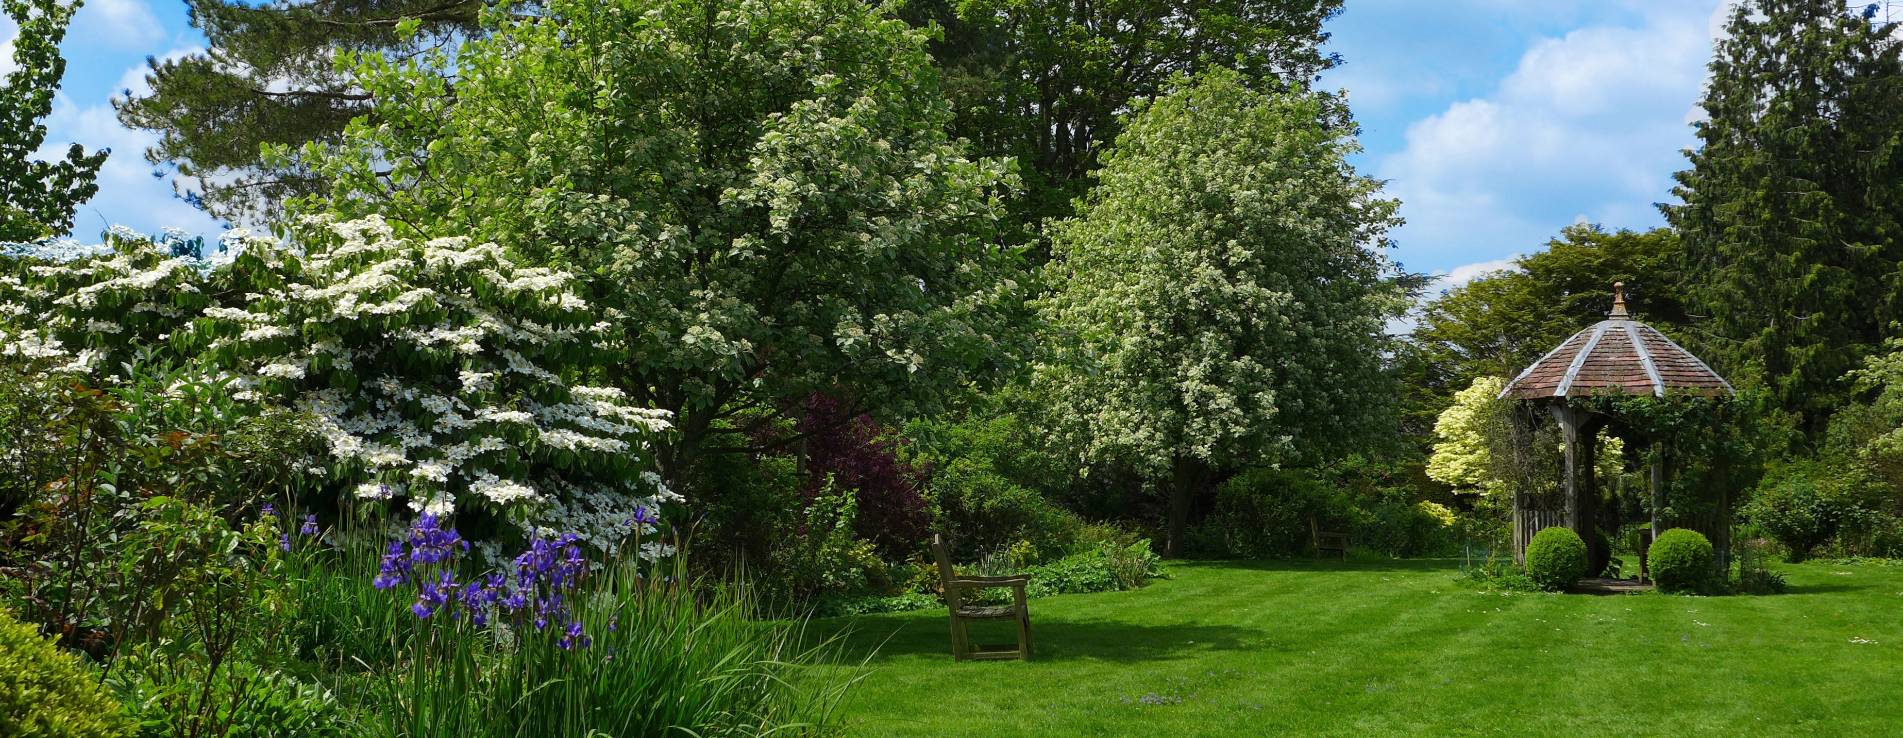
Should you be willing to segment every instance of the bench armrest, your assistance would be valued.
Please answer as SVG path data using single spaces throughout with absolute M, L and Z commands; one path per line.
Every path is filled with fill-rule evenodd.
M 1026 585 L 1029 580 L 1029 575 L 1013 575 L 1009 576 L 969 576 L 957 577 L 950 580 L 950 584 L 954 586 L 980 588 L 1007 587 L 1020 587 Z

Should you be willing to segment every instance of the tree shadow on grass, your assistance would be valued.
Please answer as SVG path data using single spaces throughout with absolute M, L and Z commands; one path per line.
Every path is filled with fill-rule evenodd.
M 1277 643 L 1266 633 L 1231 626 L 1188 623 L 1144 624 L 1107 620 L 1039 619 L 1034 605 L 1032 609 L 1033 660 L 1040 661 L 1092 660 L 1128 662 L 1189 658 L 1211 651 L 1256 650 L 1285 650 L 1286 645 Z M 948 615 L 939 610 L 934 617 L 924 617 L 922 612 L 897 615 L 872 615 L 814 624 L 823 633 L 839 636 L 843 656 L 850 661 L 866 660 L 870 664 L 917 656 L 942 656 L 948 663 L 951 659 Z M 975 643 L 1015 647 L 1014 621 L 1004 619 L 973 624 L 971 634 Z
M 1878 588 L 1878 584 L 1871 582 L 1843 581 L 1819 581 L 1815 582 L 1789 583 L 1783 595 L 1801 595 L 1824 594 L 1867 591 Z
M 1434 572 L 1439 571 L 1456 572 L 1462 561 L 1456 558 L 1389 559 L 1379 558 L 1341 560 L 1336 559 L 1292 558 L 1261 560 L 1180 560 L 1172 563 L 1173 567 L 1187 569 L 1247 570 L 1289 572 Z

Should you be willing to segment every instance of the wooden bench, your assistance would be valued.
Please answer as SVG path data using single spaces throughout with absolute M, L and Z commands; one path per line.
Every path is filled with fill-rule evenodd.
M 958 576 L 953 569 L 947 545 L 941 536 L 934 535 L 932 549 L 941 577 L 944 595 L 949 611 L 953 655 L 956 661 L 971 660 L 1030 659 L 1032 646 L 1026 592 L 1029 575 L 995 576 Z M 1018 641 L 1016 649 L 976 646 L 970 642 L 968 625 L 971 621 L 1012 618 L 1016 620 Z M 1013 591 L 1012 603 L 1004 605 L 967 604 L 967 593 L 987 589 L 1008 587 Z
M 1317 518 L 1310 517 L 1312 541 L 1318 558 L 1326 554 L 1338 555 L 1341 560 L 1346 561 L 1349 544 L 1349 537 L 1347 533 L 1343 532 L 1321 530 Z

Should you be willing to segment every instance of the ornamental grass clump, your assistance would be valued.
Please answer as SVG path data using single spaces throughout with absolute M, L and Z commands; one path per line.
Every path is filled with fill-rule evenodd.
M 619 548 L 629 554 L 593 561 L 574 534 L 539 536 L 500 571 L 480 572 L 469 558 L 470 544 L 440 519 L 426 514 L 384 551 L 373 585 L 400 598 L 389 607 L 405 607 L 415 629 L 393 660 L 399 664 L 380 687 L 380 735 L 480 737 L 566 735 L 754 735 L 810 731 L 824 725 L 846 682 L 829 679 L 830 641 L 806 647 L 799 628 L 754 621 L 750 602 L 733 586 L 693 581 L 682 557 L 642 557 L 639 544 Z M 637 540 L 653 517 L 644 510 L 628 523 Z
M 1581 537 L 1571 529 L 1560 527 L 1549 527 L 1538 532 L 1528 544 L 1525 555 L 1527 575 L 1542 589 L 1550 591 L 1562 590 L 1574 583 L 1587 572 L 1587 548 Z
M 1660 534 L 1649 550 L 1647 560 L 1651 573 L 1661 591 L 1676 592 L 1695 591 L 1709 584 L 1714 576 L 1715 551 L 1709 539 L 1700 532 L 1675 527 Z

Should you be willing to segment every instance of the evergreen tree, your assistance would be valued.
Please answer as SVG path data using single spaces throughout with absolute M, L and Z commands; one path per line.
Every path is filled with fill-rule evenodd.
M 1328 124 L 1337 100 L 1305 92 L 1265 93 L 1250 90 L 1245 76 L 1219 67 L 1184 83 L 1152 103 L 1139 103 L 1106 158 L 1100 181 L 1074 218 L 1053 225 L 1052 295 L 1040 305 L 1053 330 L 1053 356 L 1038 369 L 1038 381 L 1090 459 L 1114 461 L 1141 470 L 1170 493 L 1166 555 L 1181 555 L 1190 509 L 1228 475 L 1250 465 L 1311 462 L 1364 448 L 1390 430 L 1387 377 L 1382 368 L 1385 322 L 1404 302 L 1383 250 L 1397 202 L 1379 198 L 1379 183 L 1354 172 L 1345 159 L 1358 149 L 1348 130 Z
M 1871 9 L 1847 13 L 1840 0 L 1750 0 L 1732 11 L 1727 36 L 1717 44 L 1703 106 L 1709 118 L 1696 126 L 1701 143 L 1674 191 L 1684 204 L 1663 208 L 1670 222 L 1682 235 L 1694 312 L 1708 314 L 1713 346 L 1703 347 L 1723 370 L 1742 380 L 1765 382 L 1787 410 L 1802 414 L 1806 428 L 1815 433 L 1851 390 L 1845 377 L 1903 315 L 1903 60 L 1903 39 L 1894 23 L 1882 23 Z
M 54 96 L 64 73 L 65 63 L 57 48 L 79 3 L 64 5 L 57 0 L 5 0 L 3 7 L 19 28 L 13 51 L 14 70 L 7 74 L 0 90 L 0 242 L 28 241 L 65 232 L 72 228 L 75 208 L 97 192 L 96 176 L 108 153 L 103 150 L 88 154 L 77 143 L 69 148 L 63 160 L 47 162 L 31 158 L 42 145 L 48 131 L 41 120 L 50 113 Z
M 122 124 L 159 133 L 159 142 L 145 153 L 150 162 L 177 165 L 184 197 L 199 202 L 216 218 L 235 219 L 273 214 L 284 199 L 317 190 L 319 179 L 301 167 L 269 162 L 261 151 L 272 144 L 295 148 L 311 141 L 335 141 L 351 118 L 371 112 L 369 95 L 335 67 L 333 59 L 338 51 L 376 52 L 398 58 L 460 42 L 476 31 L 484 0 L 338 0 L 251 2 L 243 0 L 189 0 L 191 23 L 206 35 L 209 50 L 178 59 L 148 60 L 151 94 L 114 100 Z M 415 34 L 399 33 L 398 25 L 407 18 L 418 24 Z

